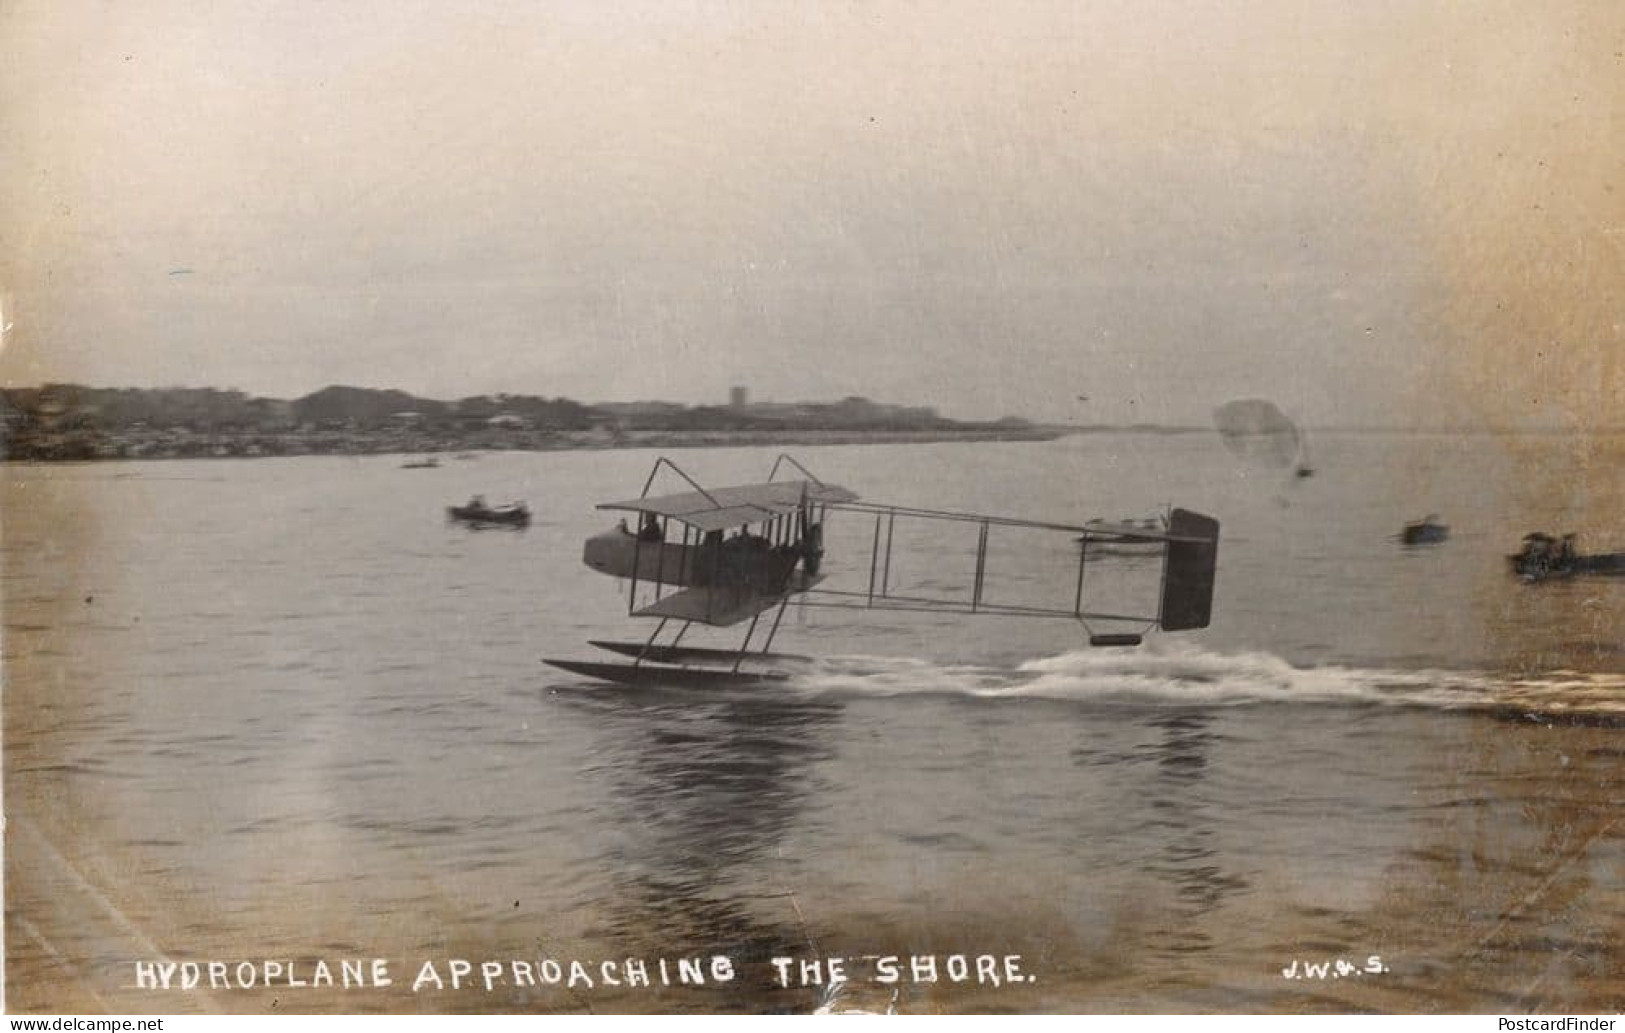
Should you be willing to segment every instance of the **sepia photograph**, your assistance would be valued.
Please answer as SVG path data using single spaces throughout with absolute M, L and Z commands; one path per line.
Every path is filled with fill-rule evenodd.
M 952 0 L 389 0 L 9 0 L 0 11 L 0 763 L 3 767 L 3 1010 L 32 1015 L 1618 1015 L 1625 1000 L 1625 7 L 1610 1 Z

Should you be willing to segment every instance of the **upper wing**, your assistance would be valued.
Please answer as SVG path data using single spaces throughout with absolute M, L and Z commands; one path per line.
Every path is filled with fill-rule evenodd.
M 602 503 L 596 508 L 646 513 L 677 520 L 705 532 L 729 529 L 794 513 L 804 502 L 815 505 L 854 502 L 859 498 L 856 494 L 840 486 L 807 481 L 780 481 Z

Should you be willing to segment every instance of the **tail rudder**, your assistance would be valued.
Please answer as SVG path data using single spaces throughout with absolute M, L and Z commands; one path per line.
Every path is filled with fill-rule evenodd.
M 1215 580 L 1219 522 L 1212 517 L 1175 507 L 1170 514 L 1168 532 L 1173 539 L 1168 542 L 1159 613 L 1159 625 L 1166 632 L 1206 628 L 1210 622 Z

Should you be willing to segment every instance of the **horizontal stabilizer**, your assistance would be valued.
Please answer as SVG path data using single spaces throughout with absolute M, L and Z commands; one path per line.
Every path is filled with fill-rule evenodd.
M 1169 539 L 1162 589 L 1159 624 L 1164 630 L 1174 631 L 1204 628 L 1210 624 L 1215 577 L 1219 523 L 1212 517 L 1175 507 L 1169 516 Z
M 1140 645 L 1144 639 L 1139 634 L 1127 633 L 1122 634 L 1104 633 L 1090 635 L 1090 646 L 1095 647 L 1134 647 Z

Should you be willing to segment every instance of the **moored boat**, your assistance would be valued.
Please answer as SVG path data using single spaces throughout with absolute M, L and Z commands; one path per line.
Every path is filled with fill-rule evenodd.
M 448 520 L 462 522 L 474 527 L 489 526 L 502 526 L 520 528 L 528 527 L 530 520 L 530 512 L 524 501 L 493 507 L 487 505 L 481 497 L 477 496 L 466 505 L 447 507 Z
M 1559 538 L 1543 532 L 1533 532 L 1524 536 L 1522 547 L 1519 552 L 1508 556 L 1513 572 L 1527 582 L 1580 575 L 1625 576 L 1625 552 L 1607 553 L 1586 555 L 1578 552 L 1576 534 L 1566 534 Z
M 1085 559 L 1092 560 L 1109 558 L 1160 557 L 1162 545 L 1159 537 L 1166 531 L 1166 524 L 1158 518 L 1125 518 L 1113 524 L 1097 517 L 1085 523 L 1090 532 L 1074 540 L 1085 548 Z M 1136 532 L 1145 532 L 1148 537 L 1140 538 Z
M 1448 538 L 1449 527 L 1440 523 L 1437 514 L 1429 514 L 1423 520 L 1407 523 L 1400 535 L 1401 542 L 1407 546 L 1442 543 Z

